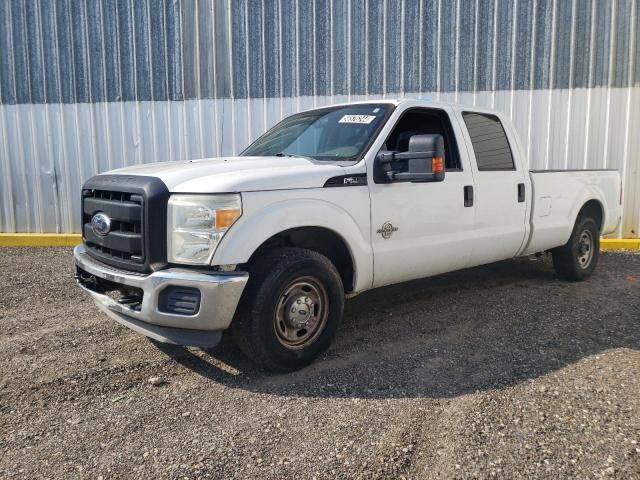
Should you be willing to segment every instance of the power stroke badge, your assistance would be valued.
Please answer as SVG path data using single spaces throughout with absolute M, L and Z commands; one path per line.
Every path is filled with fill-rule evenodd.
M 392 236 L 393 232 L 397 231 L 398 229 L 397 227 L 393 226 L 393 224 L 389 222 L 385 222 L 380 229 L 377 230 L 377 233 L 382 235 L 383 239 L 388 239 Z

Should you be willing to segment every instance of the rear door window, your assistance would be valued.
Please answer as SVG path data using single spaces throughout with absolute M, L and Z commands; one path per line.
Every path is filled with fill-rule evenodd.
M 515 167 L 511 150 L 505 131 L 498 117 L 494 115 L 471 112 L 463 112 L 463 117 L 471 140 L 479 171 L 488 171 L 515 170 Z

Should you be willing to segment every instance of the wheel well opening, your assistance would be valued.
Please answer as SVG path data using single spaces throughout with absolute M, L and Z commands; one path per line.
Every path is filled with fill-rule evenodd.
M 595 200 L 591 200 L 584 204 L 579 213 L 577 218 L 588 217 L 593 218 L 599 228 L 599 231 L 602 232 L 603 226 L 603 210 L 601 205 L 599 201 Z
M 354 264 L 348 246 L 342 237 L 333 231 L 322 227 L 300 227 L 281 232 L 268 239 L 255 251 L 249 260 L 249 264 L 254 259 L 270 249 L 285 247 L 295 247 L 308 249 L 324 255 L 334 264 L 340 275 L 346 292 L 353 292 L 354 282 Z

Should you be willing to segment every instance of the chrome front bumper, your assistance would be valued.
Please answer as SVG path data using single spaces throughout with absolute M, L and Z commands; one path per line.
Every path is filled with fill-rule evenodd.
M 219 273 L 204 273 L 192 270 L 172 268 L 155 272 L 148 275 L 143 275 L 116 269 L 95 260 L 87 254 L 83 245 L 78 245 L 74 250 L 74 259 L 79 272 L 87 274 L 109 282 L 139 289 L 143 292 L 141 305 L 137 310 L 119 303 L 108 295 L 91 289 L 85 283 L 78 281 L 79 285 L 92 296 L 97 306 L 114 320 L 134 330 L 158 341 L 187 346 L 212 347 L 218 343 L 224 330 L 230 325 L 249 275 L 243 272 Z M 189 287 L 199 289 L 201 298 L 198 311 L 193 315 L 183 315 L 159 311 L 159 294 L 169 286 Z

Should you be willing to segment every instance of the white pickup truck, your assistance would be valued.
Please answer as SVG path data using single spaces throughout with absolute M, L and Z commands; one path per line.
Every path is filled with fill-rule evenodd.
M 156 340 L 188 346 L 214 347 L 228 328 L 243 352 L 264 368 L 287 372 L 307 364 L 328 346 L 340 322 L 345 298 L 368 289 L 550 250 L 558 276 L 568 280 L 584 280 L 592 274 L 598 260 L 600 235 L 615 231 L 620 220 L 621 181 L 617 170 L 528 171 L 519 138 L 510 122 L 499 113 L 473 107 L 409 100 L 339 104 L 286 117 L 236 157 L 151 164 L 121 169 L 90 178 L 82 188 L 83 243 L 74 250 L 78 284 L 91 294 L 99 308 L 117 321 Z

